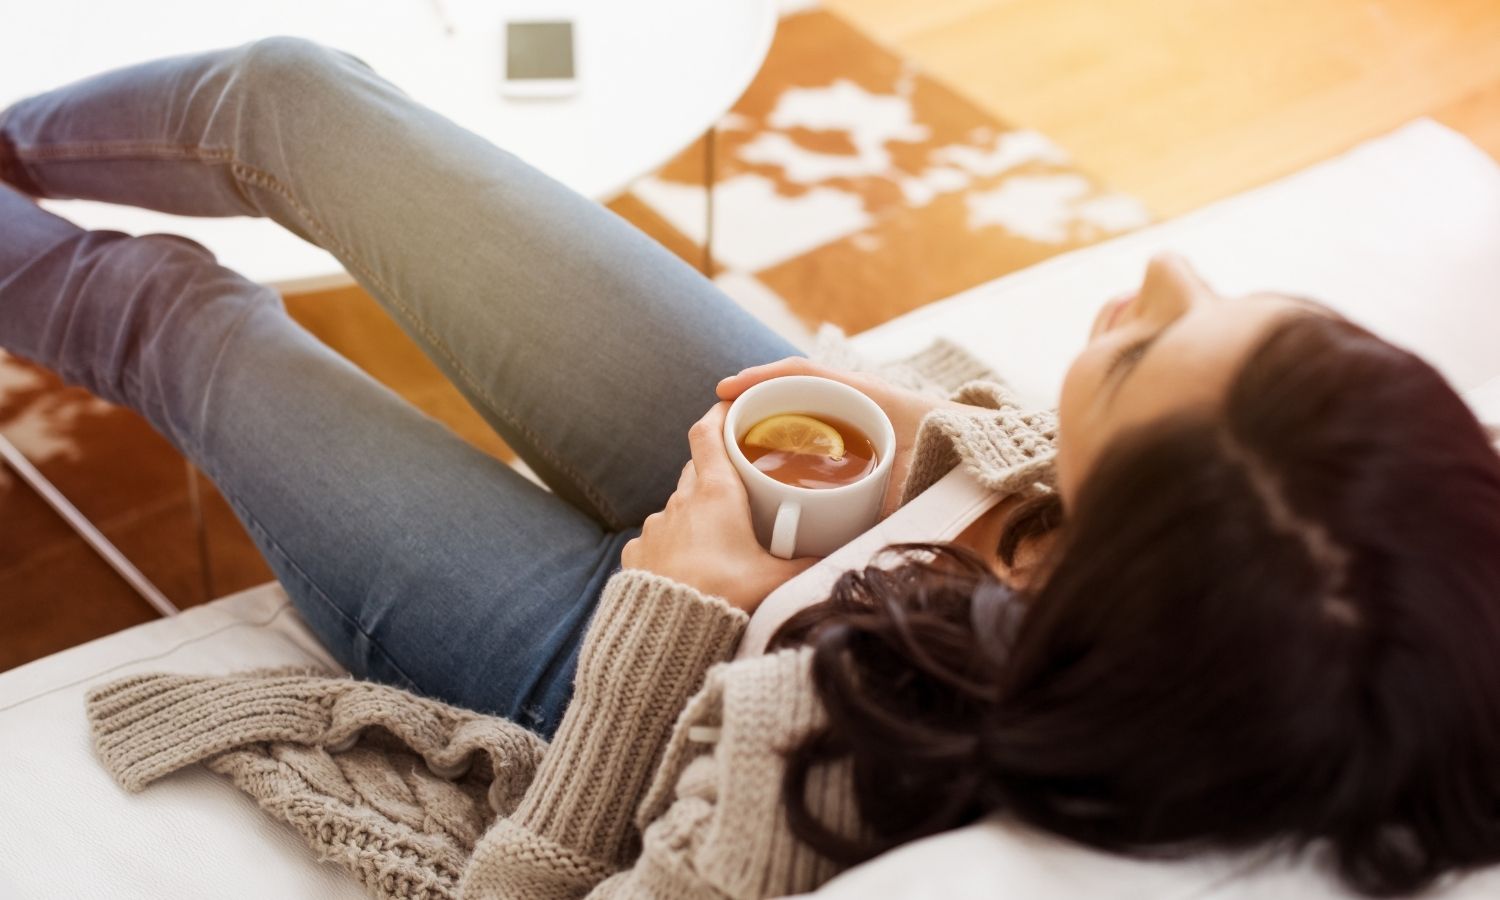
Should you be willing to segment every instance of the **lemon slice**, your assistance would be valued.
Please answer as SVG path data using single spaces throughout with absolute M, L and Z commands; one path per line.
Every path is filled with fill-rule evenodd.
M 743 440 L 746 445 L 800 454 L 828 456 L 836 460 L 843 458 L 845 448 L 842 436 L 834 427 L 813 417 L 799 414 L 780 414 L 768 418 L 758 423 L 747 432 Z

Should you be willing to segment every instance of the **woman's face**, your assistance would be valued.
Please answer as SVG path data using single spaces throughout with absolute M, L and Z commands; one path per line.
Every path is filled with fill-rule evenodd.
M 1064 380 L 1059 407 L 1058 481 L 1065 505 L 1072 499 L 1089 467 L 1121 432 L 1183 410 L 1214 407 L 1222 400 L 1233 377 L 1258 342 L 1276 322 L 1297 311 L 1328 311 L 1302 299 L 1273 294 L 1254 294 L 1242 299 L 1221 298 L 1179 255 L 1162 254 L 1152 258 L 1139 290 L 1106 303 L 1096 318 L 1086 346 L 1075 359 Z

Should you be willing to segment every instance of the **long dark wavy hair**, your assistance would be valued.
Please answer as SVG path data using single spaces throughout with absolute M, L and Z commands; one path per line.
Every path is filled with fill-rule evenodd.
M 852 864 L 910 840 L 960 826 L 995 811 L 1098 849 L 1152 855 L 1268 846 L 1326 848 L 1343 881 L 1362 894 L 1385 896 L 1420 890 L 1445 873 L 1500 861 L 1500 460 L 1472 412 L 1429 364 L 1341 319 L 1300 314 L 1275 327 L 1236 376 L 1223 406 L 1155 423 L 1117 441 L 1088 475 L 1063 518 L 1055 495 L 1027 503 L 1008 522 L 999 555 L 1010 562 L 1025 539 L 1057 524 L 1037 577 L 1020 590 L 999 582 L 981 558 L 957 545 L 896 545 L 900 565 L 845 573 L 826 602 L 796 614 L 777 632 L 771 647 L 811 645 L 813 679 L 830 724 L 789 750 L 782 797 L 793 833 L 829 858 Z M 827 828 L 807 805 L 806 783 L 813 767 L 848 759 L 866 834 L 854 837 Z

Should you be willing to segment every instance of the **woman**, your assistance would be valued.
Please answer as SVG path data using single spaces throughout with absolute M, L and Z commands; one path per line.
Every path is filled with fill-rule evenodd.
M 808 363 L 688 267 L 612 215 L 408 99 L 353 57 L 290 38 L 134 66 L 28 99 L 0 115 L 0 345 L 141 412 L 221 487 L 312 628 L 352 673 L 515 721 L 554 740 L 489 828 L 461 876 L 470 896 L 772 896 L 811 889 L 849 862 L 996 810 L 1099 847 L 1144 851 L 1326 842 L 1348 883 L 1373 894 L 1401 892 L 1500 857 L 1496 767 L 1500 730 L 1500 465 L 1471 414 L 1431 368 L 1305 300 L 1273 295 L 1224 302 L 1175 257 L 1154 260 L 1137 295 L 1107 305 L 1068 376 L 1061 404 L 1055 493 L 1033 493 L 973 526 L 955 546 L 908 550 L 907 565 L 846 575 L 831 599 L 786 623 L 777 653 L 724 667 L 749 611 L 809 562 L 776 560 L 754 543 L 744 494 L 718 437 L 726 402 L 764 377 L 812 370 L 862 387 L 892 415 L 900 445 L 887 510 L 901 502 L 909 470 L 940 455 L 922 425 L 969 417 L 997 441 L 1008 436 L 970 391 L 945 400 Z M 545 493 L 408 408 L 291 323 L 272 292 L 217 266 L 203 249 L 180 238 L 81 232 L 22 195 L 93 198 L 197 215 L 266 215 L 335 254 L 553 490 Z M 118 776 L 144 760 L 122 689 L 93 699 L 99 751 Z M 355 739 L 334 716 L 299 737 L 326 749 Z M 298 685 L 277 701 L 335 708 L 334 688 Z M 1003 464 L 958 454 L 1001 484 Z

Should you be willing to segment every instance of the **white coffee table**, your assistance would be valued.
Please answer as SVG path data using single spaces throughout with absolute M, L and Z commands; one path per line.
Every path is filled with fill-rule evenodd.
M 8 4 L 0 34 L 0 106 L 105 69 L 160 56 L 233 45 L 275 33 L 303 36 L 352 52 L 419 100 L 519 156 L 588 197 L 606 200 L 631 180 L 657 168 L 707 130 L 736 101 L 757 72 L 770 45 L 778 14 L 774 0 L 563 0 L 519 6 L 516 0 L 258 0 L 248 3 L 160 0 L 106 3 L 95 0 L 50 0 Z M 81 201 L 49 202 L 45 206 L 87 228 L 110 228 L 132 233 L 162 231 L 186 235 L 212 249 L 226 266 L 290 293 L 349 282 L 335 258 L 264 221 L 249 219 L 192 219 Z M 517 100 L 500 96 L 500 32 L 507 10 L 540 8 L 575 18 L 581 92 L 567 99 Z

